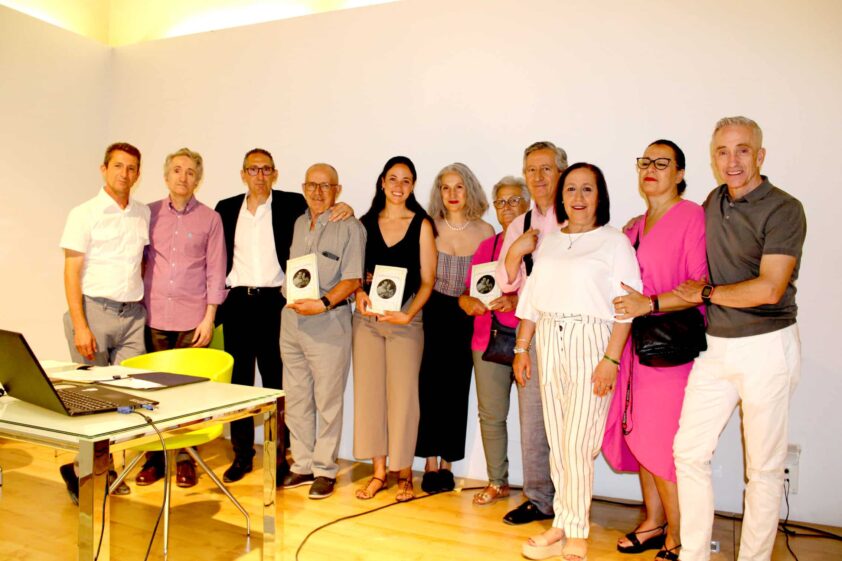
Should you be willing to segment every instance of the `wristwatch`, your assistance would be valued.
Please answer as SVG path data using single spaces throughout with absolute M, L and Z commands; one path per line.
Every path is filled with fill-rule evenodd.
M 329 311 L 331 310 L 333 306 L 332 307 L 330 300 L 326 297 L 328 296 L 322 296 L 320 300 L 324 304 L 325 308 L 325 312 Z
M 707 284 L 702 288 L 701 295 L 702 301 L 706 304 L 711 304 L 710 300 L 715 288 L 715 286 Z

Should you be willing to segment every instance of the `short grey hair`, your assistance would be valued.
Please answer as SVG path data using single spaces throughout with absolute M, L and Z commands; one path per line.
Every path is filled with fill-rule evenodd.
M 465 164 L 457 162 L 444 167 L 435 177 L 430 196 L 430 202 L 428 208 L 429 215 L 434 218 L 445 218 L 446 212 L 441 195 L 441 181 L 444 174 L 453 173 L 459 175 L 466 189 L 466 198 L 465 215 L 468 220 L 476 220 L 481 218 L 489 206 L 486 196 L 475 174 Z
M 164 172 L 165 178 L 168 173 L 173 159 L 180 156 L 185 156 L 190 158 L 196 166 L 196 178 L 197 184 L 202 181 L 203 173 L 203 159 L 200 154 L 189 149 L 190 148 L 183 147 L 177 151 L 166 156 L 164 167 Z
M 510 175 L 508 175 L 499 180 L 492 188 L 492 200 L 497 200 L 499 190 L 503 187 L 507 187 L 507 186 L 519 188 L 521 192 L 520 196 L 529 204 L 530 200 L 530 195 L 523 178 Z
M 756 141 L 758 149 L 762 147 L 763 135 L 762 130 L 758 124 L 752 119 L 742 116 L 735 116 L 731 117 L 724 117 L 717 122 L 712 137 L 712 142 L 716 134 L 723 128 L 729 126 L 745 126 L 751 130 Z
M 559 171 L 564 171 L 568 166 L 568 160 L 566 151 L 549 141 L 539 141 L 531 144 L 524 150 L 523 161 L 523 167 L 526 168 L 526 159 L 530 154 L 539 150 L 549 149 L 555 153 L 555 162 Z

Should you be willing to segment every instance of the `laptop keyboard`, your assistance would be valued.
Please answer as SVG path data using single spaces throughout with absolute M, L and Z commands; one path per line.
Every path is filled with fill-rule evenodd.
M 58 390 L 59 397 L 69 410 L 84 411 L 97 411 L 112 408 L 116 408 L 118 404 L 110 401 L 92 397 L 70 388 Z

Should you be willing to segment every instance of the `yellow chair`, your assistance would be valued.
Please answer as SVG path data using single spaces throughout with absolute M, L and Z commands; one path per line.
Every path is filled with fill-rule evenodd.
M 208 348 L 221 350 L 225 350 L 224 349 L 223 324 L 216 326 L 213 332 L 213 336 L 211 341 L 208 346 Z
M 206 377 L 212 381 L 222 383 L 230 383 L 232 374 L 234 361 L 231 355 L 221 350 L 205 348 L 183 348 L 150 353 L 124 360 L 121 365 L 127 367 Z M 180 449 L 184 449 L 208 475 L 219 488 L 245 517 L 246 521 L 247 534 L 250 535 L 250 523 L 248 513 L 202 459 L 196 450 L 196 446 L 207 443 L 221 436 L 223 432 L 223 422 L 181 435 L 164 436 L 164 441 L 167 449 L 166 460 L 171 476 L 175 475 L 174 465 L 175 452 Z M 134 448 L 141 453 L 129 463 L 110 488 L 112 492 L 116 487 L 144 456 L 144 452 L 162 450 L 160 441 L 156 440 Z M 164 556 L 167 556 L 169 527 L 170 493 L 165 495 L 164 520 Z M 218 329 L 221 337 L 221 325 Z M 173 486 L 169 484 L 168 491 Z

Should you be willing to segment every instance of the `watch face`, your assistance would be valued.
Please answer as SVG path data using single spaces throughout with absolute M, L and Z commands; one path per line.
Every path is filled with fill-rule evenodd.
M 711 293 L 713 290 L 713 286 L 709 285 L 705 285 L 702 290 L 701 292 L 701 296 L 704 300 L 705 299 L 709 298 Z

